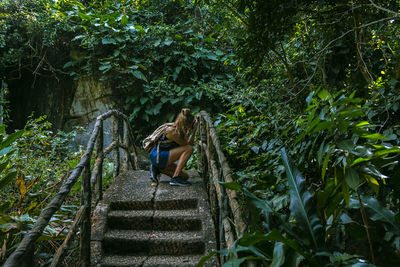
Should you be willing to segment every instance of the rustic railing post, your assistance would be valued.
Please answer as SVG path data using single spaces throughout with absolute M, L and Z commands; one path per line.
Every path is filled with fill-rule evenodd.
M 123 145 L 127 148 L 129 148 L 129 143 L 128 128 L 127 123 L 124 119 L 123 121 Z M 128 170 L 129 168 L 129 161 L 130 155 L 129 157 L 129 152 L 128 150 L 124 150 L 123 153 L 123 162 L 122 167 L 124 170 Z
M 115 178 L 117 177 L 119 173 L 120 163 L 119 142 L 119 133 L 118 135 L 119 129 L 119 120 L 118 116 L 114 115 L 112 118 L 112 140 L 117 142 L 117 144 L 113 152 L 113 158 L 114 166 L 113 177 Z
M 127 118 L 123 120 L 123 129 L 124 127 L 123 136 L 123 146 L 127 149 L 124 149 L 123 166 L 124 170 L 129 170 L 133 169 L 138 170 L 139 168 L 137 161 L 136 149 L 133 138 L 131 134 L 131 130 L 130 128 L 128 119 Z M 133 155 L 129 152 L 133 150 Z
M 126 125 L 125 125 L 128 131 L 128 135 L 127 137 L 129 141 L 129 147 L 128 145 L 129 150 L 133 152 L 131 155 L 131 153 L 127 153 L 129 154 L 132 167 L 135 170 L 139 170 L 138 159 L 137 153 L 137 149 L 135 145 L 135 139 L 132 133 L 132 130 L 130 126 L 128 117 L 125 116 L 125 119 Z
M 234 243 L 236 238 L 240 238 L 245 231 L 246 225 L 243 219 L 238 199 L 238 193 L 234 190 L 223 187 L 219 182 L 224 182 L 229 183 L 233 181 L 229 165 L 221 148 L 217 133 L 212 121 L 206 111 L 201 111 L 198 116 L 200 123 L 200 140 L 198 144 L 199 150 L 202 157 L 199 163 L 199 167 L 202 171 L 209 192 L 210 206 L 214 221 L 218 224 L 217 230 L 219 249 L 230 248 Z M 219 260 L 222 265 L 226 259 L 221 253 Z
M 222 186 L 218 184 L 219 185 L 216 184 L 215 186 L 218 186 L 221 193 L 218 199 L 219 211 L 219 240 L 221 248 L 219 249 L 222 249 L 222 245 L 225 243 L 224 240 L 224 234 L 225 236 L 223 221 L 226 215 L 226 214 L 224 211 L 224 190 Z M 222 253 L 220 256 L 221 263 L 223 263 L 226 261 Z
M 200 146 L 200 150 L 198 150 L 201 154 L 202 155 L 200 164 L 201 172 L 201 173 L 205 175 L 207 172 L 208 167 L 207 166 L 207 161 L 204 145 L 207 144 L 207 136 L 206 123 L 202 117 L 200 115 L 199 120 L 199 127 L 200 143 L 199 141 Z
M 233 182 L 233 179 L 231 175 L 231 171 L 228 163 L 226 158 L 221 149 L 219 140 L 215 129 L 213 125 L 212 121 L 209 116 L 205 111 L 201 111 L 200 113 L 206 122 L 209 128 L 208 131 L 209 135 L 217 153 L 217 154 L 224 178 L 224 182 Z M 237 237 L 241 237 L 244 232 L 246 228 L 246 225 L 242 217 L 240 208 L 239 204 L 237 200 L 238 198 L 236 190 L 227 189 L 226 194 L 227 192 L 230 207 L 233 215 L 234 219 L 235 228 L 237 233 Z
M 84 207 L 83 213 L 83 217 L 81 222 L 80 241 L 80 254 L 81 266 L 85 267 L 90 266 L 90 252 L 91 230 L 91 188 L 90 161 L 90 157 L 86 163 L 83 170 L 82 175 L 82 194 L 81 203 Z
M 63 259 L 64 259 L 64 255 L 65 253 L 69 248 L 72 242 L 81 221 L 82 211 L 83 213 L 84 207 L 85 206 L 81 206 L 81 207 L 78 211 L 75 217 L 75 219 L 63 243 L 58 249 L 56 253 L 54 255 L 53 260 L 50 266 L 51 267 L 55 267 L 60 266 Z
M 104 138 L 103 125 L 103 121 L 101 121 L 99 127 L 99 134 L 96 145 L 96 159 L 94 171 L 95 175 L 95 178 L 94 176 L 96 187 L 95 185 L 96 191 L 96 203 L 102 199 L 102 177 L 103 179 L 102 171 L 104 155 L 103 154 L 103 146 Z

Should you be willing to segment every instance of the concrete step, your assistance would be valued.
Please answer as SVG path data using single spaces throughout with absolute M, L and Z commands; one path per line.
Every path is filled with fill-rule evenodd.
M 155 231 L 145 231 L 123 230 L 110 230 L 104 235 L 103 246 L 106 255 L 194 255 L 200 255 L 205 253 L 205 244 L 203 238 L 200 233 L 196 232 Z
M 177 266 L 182 267 L 196 266 L 200 259 L 201 259 L 202 255 L 194 255 L 172 256 L 165 256 L 167 255 L 159 256 L 125 256 L 114 255 L 110 256 L 107 256 L 103 258 L 101 265 L 103 267 L 123 267 L 130 266 L 134 267 L 138 266 L 149 267 L 157 267 L 162 266 L 169 267 L 173 267 Z
M 120 210 L 110 211 L 107 218 L 108 229 L 133 230 L 145 230 L 168 231 L 200 231 L 202 228 L 202 222 L 198 214 L 197 210 L 177 210 L 157 211 L 145 210 L 141 211 L 133 210 L 128 211 Z
M 154 209 L 159 210 L 175 210 L 192 209 L 196 209 L 198 206 L 198 199 L 173 199 L 171 200 L 154 201 L 156 202 L 154 204 L 151 200 L 145 201 L 112 201 L 110 204 L 110 209 L 113 210 L 150 210 Z
M 153 209 L 153 204 L 151 200 L 147 200 L 149 201 L 112 201 L 110 204 L 110 210 L 149 210 Z
M 120 174 L 104 194 L 104 198 L 97 206 L 94 213 L 93 220 L 91 247 L 91 259 L 93 266 L 113 267 L 128 266 L 195 266 L 203 256 L 216 249 L 216 243 L 214 227 L 207 201 L 207 197 L 202 178 L 198 176 L 191 177 L 192 185 L 187 187 L 173 187 L 169 185 L 169 177 L 162 176 L 158 187 L 151 185 L 148 171 L 128 171 Z M 215 255 L 204 266 L 211 267 L 219 266 Z

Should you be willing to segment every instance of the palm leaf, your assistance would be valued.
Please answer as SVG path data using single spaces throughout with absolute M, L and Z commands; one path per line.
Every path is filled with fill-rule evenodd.
M 322 230 L 323 228 L 319 218 L 315 211 L 311 193 L 307 189 L 305 185 L 305 180 L 302 176 L 299 170 L 293 165 L 288 156 L 284 148 L 281 149 L 282 156 L 288 179 L 289 186 L 290 190 L 290 210 L 292 215 L 296 220 L 301 230 L 305 232 L 311 240 L 316 250 L 321 249 L 323 244 L 322 240 L 323 234 Z

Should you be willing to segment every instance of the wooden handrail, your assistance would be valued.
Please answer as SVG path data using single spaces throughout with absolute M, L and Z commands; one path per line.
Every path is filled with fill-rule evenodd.
M 216 195 L 219 214 L 217 225 L 220 226 L 219 232 L 220 244 L 225 243 L 227 247 L 230 247 L 236 239 L 241 237 L 246 229 L 246 225 L 244 221 L 238 200 L 237 190 L 226 189 L 218 182 L 225 182 L 229 183 L 233 181 L 230 168 L 226 158 L 220 146 L 220 143 L 213 123 L 209 115 L 204 111 L 200 111 L 197 117 L 199 122 L 199 131 L 200 139 L 197 146 L 197 150 L 202 156 L 200 162 L 202 174 L 206 180 L 208 176 L 210 181 L 205 181 L 209 184 L 210 198 L 214 195 Z M 235 234 L 232 230 L 231 223 L 232 222 L 235 230 Z M 221 257 L 221 261 L 224 261 L 223 257 Z M 210 200 L 211 204 L 213 201 L 211 198 Z M 220 247 L 219 249 L 224 249 Z
M 102 168 L 103 160 L 106 154 L 114 150 L 114 177 L 119 174 L 120 165 L 119 148 L 121 148 L 125 151 L 123 160 L 126 168 L 130 164 L 133 169 L 138 169 L 137 153 L 128 117 L 116 110 L 111 110 L 99 116 L 98 116 L 87 146 L 86 150 L 79 163 L 73 170 L 58 192 L 42 211 L 33 227 L 25 236 L 17 248 L 8 258 L 3 266 L 6 267 L 15 267 L 23 265 L 27 265 L 27 258 L 34 248 L 35 242 L 42 234 L 52 216 L 60 209 L 71 189 L 82 173 L 82 200 L 80 209 L 70 230 L 76 232 L 76 224 L 80 224 L 80 251 L 81 262 L 82 266 L 90 266 L 91 209 L 92 199 L 92 189 L 96 184 L 96 191 L 97 203 L 102 197 Z M 111 117 L 113 118 L 113 141 L 111 147 L 103 150 L 103 121 Z M 58 250 L 51 266 L 57 266 L 62 261 L 63 255 L 71 241 L 69 237 Z M 92 174 L 90 170 L 90 164 L 95 144 L 96 144 L 96 158 Z M 123 143 L 120 142 L 118 129 L 120 129 L 119 121 L 123 121 Z

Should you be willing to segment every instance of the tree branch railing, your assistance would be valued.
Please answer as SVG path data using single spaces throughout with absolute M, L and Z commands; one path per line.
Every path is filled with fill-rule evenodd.
M 79 163 L 73 170 L 58 192 L 42 211 L 32 229 L 26 234 L 21 242 L 14 252 L 10 255 L 3 266 L 6 267 L 35 266 L 32 261 L 36 241 L 42 234 L 45 228 L 54 214 L 59 210 L 70 192 L 73 185 L 77 182 L 78 178 L 82 175 L 82 190 L 81 205 L 75 217 L 75 219 L 63 243 L 58 249 L 50 266 L 57 266 L 62 262 L 64 254 L 72 242 L 79 227 L 80 227 L 80 256 L 81 266 L 90 266 L 91 219 L 92 193 L 92 188 L 95 187 L 96 203 L 102 199 L 102 170 L 104 157 L 113 150 L 114 171 L 113 174 L 114 178 L 119 174 L 120 168 L 129 169 L 129 165 L 134 169 L 138 170 L 138 163 L 136 149 L 134 145 L 134 140 L 127 116 L 116 110 L 111 110 L 99 116 L 98 116 L 88 143 L 86 150 Z M 103 145 L 104 139 L 103 121 L 112 117 L 113 124 L 112 141 L 110 145 L 104 149 Z M 95 149 L 95 158 L 93 170 L 91 172 L 91 160 Z M 124 151 L 121 166 L 120 153 L 120 148 Z M 122 131 L 122 143 L 120 134 Z
M 221 149 L 219 140 L 211 118 L 205 111 L 201 111 L 197 116 L 199 123 L 199 131 L 200 139 L 197 145 L 197 151 L 202 155 L 199 159 L 200 170 L 206 182 L 210 201 L 211 212 L 214 216 L 214 220 L 219 227 L 218 232 L 219 249 L 223 249 L 223 243 L 228 248 L 233 245 L 234 241 L 242 236 L 246 228 L 238 200 L 237 191 L 223 187 L 219 182 L 224 182 L 228 183 L 233 182 L 229 165 L 225 156 Z M 225 259 L 221 254 L 221 266 Z

